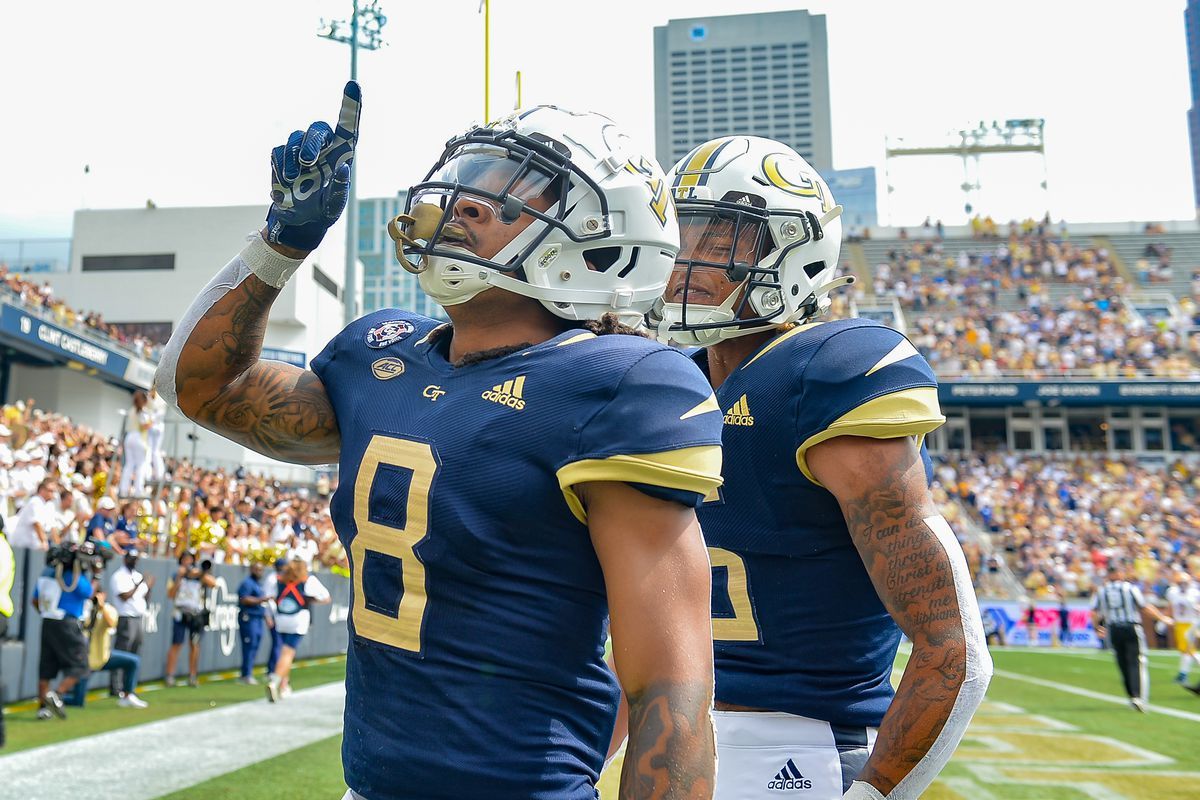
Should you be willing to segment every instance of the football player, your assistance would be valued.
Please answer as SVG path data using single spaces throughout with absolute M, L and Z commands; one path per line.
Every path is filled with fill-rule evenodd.
M 834 279 L 841 241 L 840 208 L 818 173 L 785 144 L 756 137 L 734 136 L 707 142 L 689 153 L 668 176 L 680 217 L 682 248 L 668 291 L 649 317 L 663 340 L 700 349 L 694 357 L 708 375 L 724 415 L 724 487 L 698 511 L 713 566 L 713 595 L 719 776 L 716 796 L 724 800 L 777 797 L 779 790 L 803 790 L 806 798 L 917 798 L 948 760 L 989 683 L 991 664 L 965 558 L 954 534 L 930 498 L 922 438 L 942 423 L 933 371 L 913 346 L 897 331 L 863 319 L 817 321 L 830 304 L 829 291 L 848 279 Z M 888 682 L 902 632 L 914 645 L 898 690 Z
M 1177 683 L 1186 684 L 1193 663 L 1200 663 L 1200 657 L 1196 655 L 1194 625 L 1200 605 L 1200 588 L 1185 569 L 1179 568 L 1174 572 L 1172 585 L 1166 590 L 1165 597 L 1169 609 L 1169 613 L 1174 622 L 1173 636 L 1176 648 L 1180 652 L 1179 671 L 1175 679 Z
M 631 699 L 631 756 L 622 775 L 622 797 L 710 798 L 714 774 L 710 569 L 693 508 L 719 484 L 721 420 L 711 388 L 685 355 L 628 331 L 616 315 L 639 321 L 665 288 L 678 250 L 678 231 L 660 168 L 605 117 L 541 105 L 453 138 L 427 177 L 409 191 L 407 211 L 389 226 L 401 259 L 453 320 L 447 325 L 393 308 L 351 322 L 304 370 L 259 358 L 270 304 L 343 209 L 358 129 L 360 94 L 350 83 L 336 128 L 317 122 L 272 152 L 273 199 L 265 227 L 209 284 L 177 327 L 159 367 L 158 390 L 197 422 L 272 458 L 299 463 L 340 463 L 340 482 L 330 504 L 338 533 L 351 557 L 352 589 L 343 760 L 349 798 L 422 800 L 471 797 L 593 800 L 620 691 L 602 656 L 611 630 L 618 681 Z

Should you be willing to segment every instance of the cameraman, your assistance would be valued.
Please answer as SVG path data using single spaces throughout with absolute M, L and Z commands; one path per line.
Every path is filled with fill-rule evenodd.
M 208 590 L 216 584 L 215 578 L 210 574 L 212 562 L 206 559 L 197 568 L 194 551 L 185 551 L 179 558 L 180 565 L 175 577 L 168 586 L 167 595 L 175 603 L 172 631 L 172 641 L 167 655 L 164 685 L 171 687 L 175 685 L 175 671 L 180 649 L 186 638 L 189 645 L 189 673 L 188 686 L 198 687 L 198 665 L 201 636 L 208 623 L 208 613 L 205 602 Z
M 93 596 L 93 586 L 86 573 L 90 565 L 82 561 L 95 555 L 93 546 L 65 543 L 52 548 L 47 555 L 47 565 L 36 583 L 33 595 L 34 604 L 42 618 L 41 649 L 39 660 L 39 704 L 38 719 L 50 719 L 51 713 L 65 719 L 66 715 L 60 694 L 69 693 L 78 681 L 88 675 L 88 646 L 80 624 L 85 602 Z M 61 672 L 64 676 L 56 691 L 50 690 L 50 682 Z

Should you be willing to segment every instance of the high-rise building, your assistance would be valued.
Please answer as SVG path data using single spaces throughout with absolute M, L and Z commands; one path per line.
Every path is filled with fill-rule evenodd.
M 821 172 L 832 168 L 827 42 L 825 16 L 793 11 L 673 20 L 655 29 L 656 155 L 665 170 L 703 141 L 731 134 L 751 134 L 776 139 L 789 144 Z
M 363 313 L 383 308 L 395 307 L 438 319 L 447 319 L 443 308 L 426 295 L 420 288 L 417 277 L 401 267 L 397 258 L 393 241 L 387 233 L 386 226 L 389 221 L 404 211 L 407 193 L 402 191 L 397 196 L 359 200 L 358 256 L 363 266 Z
M 1187 43 L 1190 93 L 1191 97 L 1191 107 L 1188 112 L 1188 120 L 1192 161 L 1192 170 L 1195 207 L 1200 214 L 1200 0 L 1188 0 L 1185 12 L 1185 26 Z

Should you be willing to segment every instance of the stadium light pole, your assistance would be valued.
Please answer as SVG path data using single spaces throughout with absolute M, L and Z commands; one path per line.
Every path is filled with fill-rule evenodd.
M 370 0 L 360 8 L 359 0 L 352 0 L 352 13 L 349 20 L 321 20 L 318 36 L 338 43 L 349 44 L 351 56 L 350 80 L 357 80 L 358 49 L 377 50 L 382 46 L 382 28 L 388 20 L 380 9 L 378 0 Z M 345 323 L 349 324 L 357 315 L 356 299 L 358 230 L 355 174 L 358 165 L 352 162 L 350 184 L 346 212 L 347 233 L 343 285 L 343 302 Z
M 487 124 L 491 121 L 490 114 L 490 0 L 481 0 L 480 10 L 484 18 L 483 83 L 483 101 L 484 113 L 483 124 Z

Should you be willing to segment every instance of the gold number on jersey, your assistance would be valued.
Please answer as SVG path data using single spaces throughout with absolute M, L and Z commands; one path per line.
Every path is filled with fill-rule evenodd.
M 760 633 L 749 591 L 748 577 L 743 559 L 736 553 L 716 547 L 708 547 L 710 562 L 715 573 L 718 568 L 726 569 L 727 579 L 727 591 L 734 614 L 732 618 L 724 617 L 712 619 L 713 635 L 714 640 L 722 641 L 755 642 L 760 641 Z
M 358 532 L 351 544 L 354 590 L 353 623 L 357 635 L 373 641 L 416 653 L 422 650 L 422 632 L 427 602 L 424 565 L 413 549 L 427 534 L 429 511 L 429 492 L 439 466 L 429 444 L 375 434 L 368 446 L 360 463 L 354 491 L 354 517 Z M 370 520 L 369 505 L 371 488 L 379 468 L 384 465 L 400 467 L 412 472 L 407 501 L 406 523 L 402 529 Z M 403 592 L 396 617 L 367 608 L 363 585 L 363 572 L 369 552 L 388 555 L 401 561 Z

